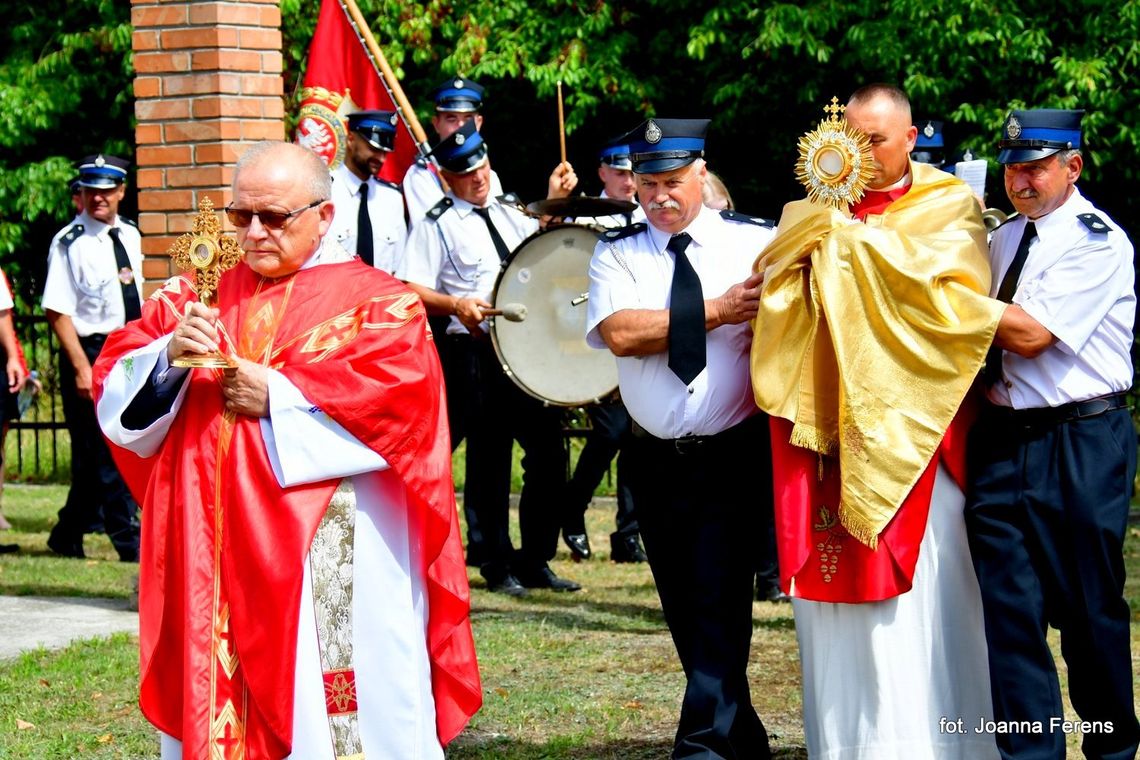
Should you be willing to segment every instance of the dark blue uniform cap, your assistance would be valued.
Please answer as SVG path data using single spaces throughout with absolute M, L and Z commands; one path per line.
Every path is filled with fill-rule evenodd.
M 615 169 L 624 170 L 632 170 L 632 164 L 630 158 L 630 148 L 620 139 L 609 142 L 602 150 L 599 155 L 599 162 Z
M 1015 110 L 1010 113 L 1003 128 L 1002 138 L 999 142 L 998 164 L 1022 163 L 1033 161 L 1050 156 L 1062 150 L 1081 149 L 1081 120 L 1084 110 L 1037 109 L 1033 110 Z
M 76 166 L 79 172 L 79 176 L 77 180 L 79 186 L 97 189 L 111 189 L 125 181 L 129 164 L 126 160 L 110 155 L 98 154 L 85 157 L 78 162 Z
M 397 114 L 391 111 L 375 110 L 356 111 L 348 116 L 348 126 L 349 130 L 360 134 L 373 148 L 391 152 L 394 148 L 397 120 Z
M 915 146 L 916 149 L 932 148 L 938 148 L 940 149 L 944 147 L 943 133 L 943 122 L 935 120 L 923 120 L 916 123 L 917 135 Z
M 650 174 L 672 171 L 686 166 L 704 155 L 705 138 L 710 119 L 665 119 L 649 119 L 621 138 L 629 147 L 633 173 Z
M 432 152 L 442 169 L 454 174 L 466 174 L 480 167 L 486 161 L 487 146 L 475 126 L 474 120 L 469 119 L 457 130 L 433 148 Z
M 484 88 L 475 82 L 460 76 L 446 80 L 433 93 L 437 111 L 442 112 L 471 113 L 479 111 L 482 105 Z

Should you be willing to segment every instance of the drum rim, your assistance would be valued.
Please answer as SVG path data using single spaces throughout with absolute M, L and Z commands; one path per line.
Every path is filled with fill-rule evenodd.
M 580 407 L 600 402 L 617 390 L 618 384 L 600 396 L 586 400 L 569 402 L 551 399 L 540 394 L 524 382 L 510 367 L 504 356 L 497 332 L 494 328 L 496 317 L 490 317 L 491 325 L 490 335 L 494 352 L 504 374 L 520 389 L 530 396 L 549 406 L 557 406 L 567 408 Z M 531 242 L 547 234 L 564 231 L 568 228 L 579 228 L 598 240 L 598 232 L 588 225 L 569 223 L 564 223 L 537 230 L 519 243 L 501 263 L 490 298 L 493 308 L 498 308 L 498 296 L 501 284 L 511 263 L 522 250 Z

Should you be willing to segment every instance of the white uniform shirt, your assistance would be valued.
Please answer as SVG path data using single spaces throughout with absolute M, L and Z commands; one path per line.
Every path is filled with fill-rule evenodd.
M 373 179 L 368 181 L 368 206 L 373 235 L 374 266 L 389 273 L 393 272 L 402 257 L 407 237 L 407 229 L 404 216 L 403 196 L 399 190 L 385 183 Z M 331 173 L 333 178 L 331 196 L 335 211 L 331 228 L 327 234 L 344 248 L 354 254 L 357 249 L 357 225 L 360 201 L 359 191 L 363 181 L 343 164 Z
M 439 177 L 422 161 L 417 161 L 411 165 L 406 173 L 402 184 L 408 211 L 408 217 L 412 226 L 426 215 L 444 196 Z M 503 194 L 501 183 L 497 174 L 492 168 L 490 180 L 490 198 L 496 198 Z
M 588 225 L 606 228 L 622 228 L 634 223 L 645 222 L 647 217 L 642 207 L 638 204 L 630 213 L 629 217 L 620 213 L 596 217 L 586 217 L 576 218 L 572 220 L 575 224 Z M 603 198 L 609 198 L 604 189 L 598 197 Z
M 1055 406 L 1130 389 L 1133 377 L 1130 351 L 1136 304 L 1134 291 L 1133 246 L 1118 225 L 1075 190 L 1067 201 L 1053 212 L 1035 221 L 1038 238 L 1031 244 L 1013 301 L 1059 339 L 1034 360 L 1003 351 L 1003 380 L 987 389 L 990 402 L 1019 409 Z M 991 295 L 995 295 L 1020 243 L 1026 222 L 1022 216 L 996 229 L 990 248 L 990 262 L 993 273 Z M 1093 213 L 1110 228 L 1105 232 L 1092 231 L 1077 216 Z
M 707 366 L 687 387 L 668 367 L 668 351 L 650 355 L 617 358 L 621 396 L 634 419 L 651 434 L 664 439 L 719 433 L 757 413 L 748 372 L 752 335 L 749 323 L 719 326 L 706 334 Z M 666 248 L 671 236 L 648 225 L 644 231 L 610 242 L 599 242 L 591 261 L 586 343 L 595 348 L 606 348 L 597 326 L 610 315 L 625 309 L 668 309 L 675 257 Z M 717 211 L 704 207 L 685 231 L 693 238 L 685 252 L 699 277 L 705 299 L 718 296 L 750 275 L 755 258 L 774 235 L 774 230 L 747 222 L 727 221 Z
M 118 267 L 109 231 L 113 225 L 121 230 L 120 237 L 131 263 L 135 287 L 139 290 L 141 303 L 142 265 L 141 238 L 137 228 L 116 217 L 112 226 L 99 221 L 84 212 L 74 222 L 82 225 L 83 231 L 68 246 L 62 239 L 74 225 L 65 226 L 53 239 L 49 249 L 48 270 L 42 302 L 42 308 L 70 316 L 79 337 L 108 333 L 126 324 Z
M 480 298 L 489 301 L 501 269 L 502 263 L 485 222 L 475 211 L 473 205 L 461 199 L 453 198 L 454 204 L 434 220 L 425 215 L 413 223 L 409 237 L 406 254 L 396 273 L 399 279 L 427 287 L 449 295 Z M 523 214 L 512 207 L 492 200 L 488 206 L 491 220 L 508 248 L 513 252 L 524 239 L 538 230 L 538 221 Z M 466 333 L 466 329 L 453 315 L 447 334 Z
M 14 303 L 12 295 L 7 286 L 6 279 L 0 275 L 0 311 L 10 310 L 14 308 Z

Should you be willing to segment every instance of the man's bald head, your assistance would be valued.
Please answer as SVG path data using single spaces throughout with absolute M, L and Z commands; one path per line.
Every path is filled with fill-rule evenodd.
M 912 124 L 909 99 L 899 88 L 885 84 L 873 84 L 859 88 L 849 99 L 845 113 L 846 120 L 853 127 L 865 133 L 870 140 L 875 172 L 869 183 L 870 189 L 885 189 L 895 184 L 905 176 L 909 169 L 909 156 L 914 147 L 918 131 Z
M 263 141 L 255 144 L 245 151 L 236 163 L 232 187 L 237 188 L 239 178 L 243 170 L 265 162 L 287 167 L 294 176 L 297 183 L 305 185 L 309 195 L 314 199 L 328 199 L 331 194 L 331 178 L 327 164 L 312 150 L 290 142 L 278 141 Z

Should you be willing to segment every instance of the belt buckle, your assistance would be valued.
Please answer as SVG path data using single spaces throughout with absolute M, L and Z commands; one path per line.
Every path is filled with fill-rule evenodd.
M 697 436 L 692 436 L 674 439 L 673 444 L 676 452 L 681 455 L 695 454 L 702 450 L 707 442 L 705 438 Z

